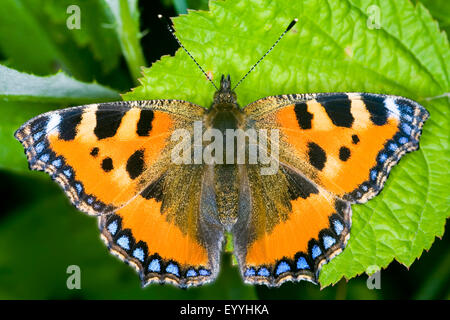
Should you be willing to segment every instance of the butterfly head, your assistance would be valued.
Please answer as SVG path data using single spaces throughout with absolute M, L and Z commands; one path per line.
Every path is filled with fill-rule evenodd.
M 226 78 L 223 74 L 222 76 L 220 85 L 220 89 L 215 93 L 214 98 L 214 104 L 217 105 L 223 105 L 236 106 L 237 104 L 237 100 L 235 92 L 231 90 L 231 82 L 230 75 L 229 76 L 228 74 Z

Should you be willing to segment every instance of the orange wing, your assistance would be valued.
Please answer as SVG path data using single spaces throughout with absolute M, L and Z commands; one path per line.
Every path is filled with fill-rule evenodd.
M 185 123 L 183 117 L 177 117 L 162 109 L 170 108 L 170 103 L 156 107 L 156 102 L 124 102 L 96 104 L 65 109 L 40 115 L 24 124 L 14 135 L 23 144 L 28 158 L 30 169 L 45 171 L 60 184 L 74 205 L 80 210 L 93 215 L 110 212 L 122 206 L 145 187 L 145 181 L 155 180 L 162 172 L 162 168 L 155 165 L 161 162 L 171 131 Z
M 249 105 L 245 110 L 250 119 L 256 120 L 256 128 L 276 128 L 280 130 L 280 161 L 297 168 L 311 180 L 328 191 L 347 201 L 362 203 L 376 195 L 382 188 L 391 168 L 405 153 L 418 149 L 422 125 L 428 117 L 428 112 L 416 102 L 402 97 L 362 93 L 325 93 L 327 94 L 289 95 L 265 98 Z
M 97 104 L 70 108 L 47 113 L 30 120 L 17 130 L 15 136 L 24 146 L 31 169 L 45 171 L 62 187 L 73 204 L 80 210 L 92 215 L 98 215 L 103 239 L 107 241 L 109 249 L 138 268 L 144 285 L 154 280 L 171 282 L 184 286 L 210 281 L 217 274 L 219 245 L 206 247 L 206 243 L 198 230 L 205 227 L 199 212 L 200 195 L 184 211 L 179 202 L 180 182 L 178 177 L 179 169 L 170 164 L 170 151 L 173 145 L 170 138 L 171 133 L 178 128 L 192 128 L 192 122 L 203 118 L 204 108 L 185 102 L 170 100 L 153 100 Z M 192 175 L 192 169 L 189 174 L 196 177 L 189 187 L 200 189 L 202 175 Z M 186 193 L 184 200 L 188 202 Z M 219 231 L 217 237 L 222 237 Z
M 250 283 L 263 283 L 276 286 L 287 280 L 299 280 L 304 279 L 316 282 L 321 265 L 332 258 L 344 248 L 349 235 L 351 223 L 351 203 L 364 203 L 380 192 L 391 169 L 405 153 L 417 149 L 422 126 L 429 113 L 416 102 L 401 97 L 358 93 L 331 93 L 329 94 L 289 95 L 270 97 L 254 102 L 244 109 L 249 123 L 254 123 L 255 129 L 279 129 L 280 169 L 275 179 L 259 175 L 255 169 L 248 168 L 248 184 L 241 192 L 248 195 L 242 197 L 240 217 L 248 217 L 239 222 L 246 227 L 237 226 L 234 232 L 236 252 L 244 279 Z
M 343 250 L 348 239 L 351 223 L 351 209 L 349 204 L 310 181 L 295 169 L 282 164 L 276 176 L 260 175 L 258 166 L 247 166 L 247 181 L 243 180 L 239 218 L 233 229 L 234 245 L 235 253 L 238 259 L 242 274 L 246 282 L 264 284 L 271 286 L 278 286 L 286 280 L 308 280 L 316 283 L 321 266 Z
M 140 275 L 143 285 L 155 282 L 168 282 L 183 287 L 202 284 L 212 281 L 218 275 L 221 248 L 223 240 L 223 231 L 215 217 L 208 216 L 208 206 L 202 202 L 206 194 L 202 189 L 202 167 L 196 166 L 180 167 L 169 169 L 162 177 L 148 186 L 143 192 L 113 214 L 100 216 L 100 228 L 102 232 L 102 237 L 113 253 L 136 268 Z

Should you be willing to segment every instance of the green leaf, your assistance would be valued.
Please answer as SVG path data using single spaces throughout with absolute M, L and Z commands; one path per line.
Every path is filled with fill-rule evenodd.
M 28 168 L 26 158 L 23 153 L 23 148 L 18 141 L 15 140 L 13 134 L 24 122 L 41 113 L 64 106 L 85 104 L 104 101 L 109 101 L 120 100 L 119 94 L 115 91 L 100 85 L 94 83 L 90 84 L 84 83 L 73 79 L 61 72 L 52 76 L 42 77 L 26 74 L 0 65 L 0 109 L 2 113 L 0 120 L 0 140 L 2 144 L 0 151 L 0 168 L 21 172 L 28 172 Z
M 112 72 L 118 65 L 121 52 L 119 43 L 112 25 L 114 21 L 103 4 L 103 0 L 3 0 L 0 9 L 0 50 L 7 59 L 7 65 L 16 69 L 41 75 L 50 74 L 61 68 L 68 73 L 83 81 L 92 81 L 94 77 L 101 78 Z M 67 23 L 72 21 L 71 17 L 76 13 L 67 9 L 75 4 L 80 10 L 80 28 L 69 29 Z
M 298 18 L 299 22 L 237 89 L 238 100 L 242 106 L 265 96 L 290 93 L 358 91 L 401 95 L 418 101 L 426 107 L 431 115 L 424 127 L 420 150 L 406 156 L 393 170 L 382 193 L 366 204 L 353 206 L 353 224 L 350 241 L 344 252 L 324 267 L 320 276 L 321 286 L 333 284 L 343 277 L 351 278 L 368 270 L 372 272 L 385 267 L 394 259 L 409 267 L 425 249 L 429 249 L 436 236 L 442 236 L 446 219 L 449 215 L 449 133 L 450 103 L 445 94 L 449 92 L 450 54 L 448 39 L 421 4 L 414 6 L 408 0 L 313 0 L 286 2 L 249 0 L 245 1 L 211 1 L 209 12 L 192 11 L 173 20 L 180 39 L 205 70 L 211 72 L 217 85 L 222 74 L 231 74 L 232 83 L 236 83 L 275 41 L 293 18 Z M 125 100 L 153 99 L 182 99 L 208 107 L 212 102 L 214 90 L 184 51 L 178 50 L 174 57 L 166 56 L 145 71 L 142 85 L 123 96 Z M 374 25 L 374 10 L 379 10 L 379 23 Z M 445 95 L 440 100 L 435 97 Z
M 450 34 L 450 2 L 446 0 L 420 0 L 419 2 L 423 4 L 430 12 L 434 18 L 436 18 L 439 23 L 441 29 L 446 32 L 448 38 Z M 415 3 L 418 0 L 414 0 Z
M 8 64 L 22 69 L 40 74 L 46 74 L 54 71 L 56 62 L 58 55 L 57 49 L 52 43 L 47 34 L 43 32 L 35 18 L 26 9 L 20 1 L 13 1 L 5 0 L 0 7 L 0 50 L 8 60 Z M 21 38 L 21 42 L 16 40 Z
M 68 104 L 68 103 L 83 104 L 93 102 L 120 100 L 119 94 L 113 90 L 95 83 L 90 84 L 81 82 L 72 78 L 61 72 L 51 76 L 43 77 L 22 73 L 4 66 L 0 65 L 0 101 L 13 101 L 36 102 Z
M 109 7 L 114 17 L 115 22 L 114 26 L 126 60 L 130 71 L 136 84 L 138 79 L 141 75 L 141 67 L 146 65 L 145 60 L 140 43 L 140 39 L 141 35 L 139 29 L 139 13 L 136 0 L 104 0 Z

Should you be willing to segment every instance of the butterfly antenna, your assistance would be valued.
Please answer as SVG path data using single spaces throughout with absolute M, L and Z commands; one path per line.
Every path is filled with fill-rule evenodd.
M 266 53 L 261 57 L 239 81 L 233 88 L 232 91 L 234 91 L 240 84 L 255 68 L 274 48 L 278 43 L 291 28 L 297 23 L 298 19 L 296 18 L 293 20 L 292 20 L 286 29 L 279 37 L 276 41 Z
M 158 17 L 161 21 L 165 23 L 169 31 L 178 43 L 183 50 L 187 53 L 190 58 L 194 61 L 197 66 L 211 83 L 218 92 L 219 90 L 210 77 L 203 69 L 200 65 L 190 53 L 184 46 L 181 42 L 176 35 L 174 30 L 169 22 L 165 17 L 160 14 L 159 13 Z

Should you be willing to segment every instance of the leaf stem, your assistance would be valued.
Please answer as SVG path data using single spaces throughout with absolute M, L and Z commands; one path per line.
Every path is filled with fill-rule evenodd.
M 141 67 L 146 65 L 145 60 L 140 43 L 139 14 L 136 0 L 104 0 L 114 15 L 116 32 L 131 75 L 135 84 L 138 84 L 138 78 L 141 77 Z

